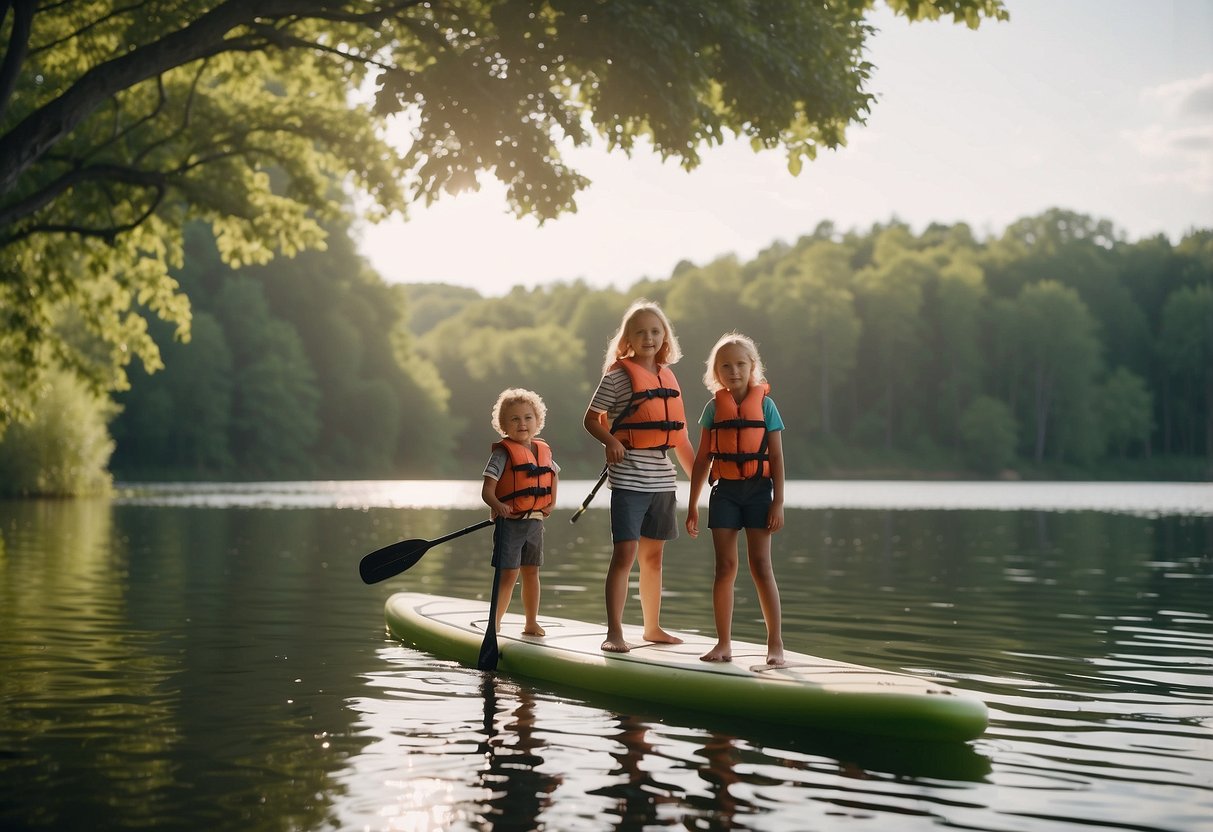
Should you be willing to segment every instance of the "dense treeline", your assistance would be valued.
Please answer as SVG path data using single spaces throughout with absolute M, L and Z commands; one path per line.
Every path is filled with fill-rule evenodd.
M 434 471 L 449 453 L 450 432 L 444 427 L 447 391 L 428 365 L 412 359 L 402 287 L 387 286 L 357 255 L 346 228 L 331 229 L 327 250 L 234 271 L 221 263 L 208 230 L 199 225 L 188 229 L 186 267 L 178 277 L 194 308 L 190 343 L 175 342 L 167 325 L 153 333 L 164 357 L 165 369 L 152 375 L 133 373 L 131 389 L 117 399 L 123 410 L 112 426 L 117 445 L 112 467 L 122 478 L 244 478 L 373 477 L 420 475 Z
M 708 350 L 720 333 L 737 328 L 758 340 L 788 429 L 784 441 L 790 476 L 903 475 L 909 472 L 992 475 L 1014 470 L 1025 476 L 1209 477 L 1213 432 L 1213 231 L 1193 232 L 1175 246 L 1162 236 L 1128 243 L 1110 223 L 1058 209 L 1013 223 L 999 238 L 979 242 L 965 225 L 929 227 L 919 236 L 900 223 L 844 234 L 825 223 L 793 245 L 776 244 L 746 264 L 729 257 L 706 265 L 681 264 L 669 279 L 639 283 L 624 294 L 569 284 L 532 292 L 516 289 L 503 298 L 473 299 L 441 287 L 412 287 L 411 295 L 419 351 L 435 364 L 451 392 L 452 412 L 474 419 L 455 436 L 461 470 L 473 472 L 489 435 L 483 419 L 496 388 L 508 383 L 532 386 L 547 398 L 550 410 L 546 433 L 565 461 L 598 463 L 599 452 L 579 424 L 621 310 L 637 295 L 660 301 L 671 316 L 687 356 L 677 371 L 695 413 L 708 396 L 699 382 Z
M 492 438 L 488 408 L 503 385 L 536 388 L 549 403 L 547 436 L 571 471 L 588 475 L 598 465 L 599 451 L 579 425 L 608 341 L 630 299 L 643 295 L 663 303 L 674 322 L 687 356 L 678 369 L 693 411 L 707 396 L 698 381 L 706 352 L 720 333 L 737 327 L 758 339 L 786 421 L 790 473 L 797 477 L 933 469 L 990 475 L 1015 467 L 1037 477 L 1080 474 L 1201 476 L 1209 455 L 1213 374 L 1213 232 L 1193 233 L 1175 246 L 1163 238 L 1126 243 L 1109 223 L 1059 210 L 1016 222 L 996 240 L 977 241 L 966 226 L 933 226 L 917 236 L 900 223 L 842 235 L 827 223 L 792 245 L 776 244 L 746 264 L 729 257 L 700 267 L 683 262 L 668 279 L 641 282 L 625 292 L 596 290 L 577 282 L 485 299 L 472 290 L 443 286 L 385 287 L 345 248 L 230 274 L 200 241 L 182 282 L 197 308 L 196 337 L 216 343 L 170 346 L 169 370 L 136 384 L 115 427 L 121 473 L 244 476 L 475 476 Z
M 625 291 L 593 289 L 578 281 L 486 298 L 472 290 L 436 284 L 388 286 L 357 256 L 346 228 L 332 228 L 328 250 L 237 270 L 222 264 L 208 229 L 192 226 L 179 282 L 193 304 L 192 340 L 178 343 L 167 325 L 152 329 L 166 366 L 152 375 L 133 373 L 131 388 L 111 402 L 61 388 L 45 407 L 53 428 L 11 431 L 0 444 L 0 469 L 19 492 L 65 492 L 63 466 L 37 480 L 38 448 L 75 434 L 76 455 L 105 465 L 107 417 L 115 448 L 110 467 L 120 479 L 478 476 L 490 443 L 489 408 L 503 385 L 539 390 L 550 406 L 546 434 L 568 475 L 591 476 L 601 464 L 601 451 L 581 427 L 581 418 L 623 308 L 638 295 L 661 302 L 674 322 L 686 356 L 677 370 L 693 414 L 708 397 L 699 380 L 708 348 L 722 332 L 737 328 L 758 340 L 784 419 L 790 476 L 998 475 L 1208 478 L 1213 444 L 1213 231 L 1192 232 L 1176 245 L 1162 237 L 1126 242 L 1108 222 L 1056 210 L 1016 222 L 995 239 L 977 240 L 966 225 L 932 226 L 918 235 L 900 223 L 841 233 L 827 223 L 792 244 L 777 243 L 745 264 L 731 257 L 700 266 L 685 261 L 666 279 L 641 281 Z

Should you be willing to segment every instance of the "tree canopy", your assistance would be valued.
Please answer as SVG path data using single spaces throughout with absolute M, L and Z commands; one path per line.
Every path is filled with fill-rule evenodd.
M 760 148 L 783 148 L 793 173 L 820 149 L 837 147 L 872 104 L 865 48 L 874 0 L 766 3 L 736 0 L 697 4 L 643 0 L 363 0 L 162 0 L 55 3 L 7 0 L 0 11 L 0 295 L 0 429 L 31 410 L 41 377 L 58 365 L 82 377 L 98 390 L 122 390 L 131 358 L 154 370 L 162 360 L 147 323 L 158 316 L 189 338 L 189 303 L 170 271 L 184 263 L 184 227 L 193 220 L 210 224 L 223 262 L 237 267 L 324 246 L 324 223 L 335 218 L 351 190 L 364 194 L 380 215 L 476 186 L 486 174 L 505 182 L 510 209 L 542 220 L 573 209 L 587 179 L 564 163 L 561 149 L 601 135 L 609 148 L 630 152 L 641 143 L 691 169 L 704 149 L 736 133 Z M 1000 0 L 886 0 L 891 10 L 912 20 L 948 17 L 971 26 L 1008 16 Z M 385 139 L 385 120 L 398 114 L 410 125 L 409 144 L 399 149 Z

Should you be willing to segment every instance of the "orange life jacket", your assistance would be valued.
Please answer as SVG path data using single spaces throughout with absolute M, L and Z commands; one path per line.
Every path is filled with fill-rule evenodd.
M 627 372 L 633 392 L 630 402 L 611 426 L 611 431 L 627 448 L 665 450 L 675 446 L 686 429 L 686 419 L 679 385 L 672 371 L 664 365 L 659 365 L 657 373 L 652 373 L 632 360 L 625 358 L 616 362 L 611 369 L 622 368 Z
M 532 449 L 508 438 L 503 438 L 501 442 L 494 443 L 493 448 L 502 448 L 509 456 L 508 464 L 496 484 L 495 493 L 498 499 L 510 506 L 514 513 L 544 509 L 552 504 L 552 488 L 554 481 L 551 450 L 547 443 L 539 439 L 532 439 Z
M 740 405 L 726 388 L 716 391 L 714 420 L 710 428 L 711 472 L 712 481 L 719 479 L 737 480 L 771 476 L 767 440 L 767 433 L 763 410 L 763 401 L 769 390 L 769 384 L 751 385 Z

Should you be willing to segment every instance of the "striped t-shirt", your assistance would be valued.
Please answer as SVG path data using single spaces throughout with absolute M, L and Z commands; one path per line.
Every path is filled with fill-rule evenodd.
M 644 492 L 663 492 L 676 490 L 677 480 L 675 467 L 667 452 L 653 449 L 627 449 L 624 458 L 620 463 L 609 466 L 608 477 L 609 487 Z M 612 423 L 630 402 L 633 390 L 626 370 L 616 368 L 607 373 L 601 381 L 590 403 L 590 409 L 607 415 L 608 425 Z

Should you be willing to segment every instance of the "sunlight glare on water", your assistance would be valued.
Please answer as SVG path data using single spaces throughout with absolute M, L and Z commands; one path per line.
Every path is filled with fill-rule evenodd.
M 785 486 L 785 507 L 807 509 L 978 510 L 1100 511 L 1151 516 L 1156 514 L 1213 515 L 1213 483 L 930 482 L 884 481 L 790 481 Z M 369 480 L 348 481 L 121 485 L 121 502 L 164 505 L 191 505 L 215 507 L 342 508 L 420 508 L 482 509 L 481 482 L 462 480 Z M 577 508 L 594 485 L 592 481 L 567 480 L 561 482 L 559 508 Z M 678 500 L 684 506 L 689 495 L 689 485 L 679 482 Z M 598 506 L 606 505 L 610 495 L 604 491 L 597 497 Z

